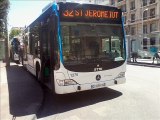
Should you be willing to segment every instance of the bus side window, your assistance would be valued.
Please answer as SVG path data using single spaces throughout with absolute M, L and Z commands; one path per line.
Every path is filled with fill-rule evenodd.
M 33 41 L 34 43 L 33 35 L 34 34 L 30 33 L 29 42 L 29 53 L 33 55 L 33 44 L 34 46 Z
M 59 67 L 60 63 L 59 65 L 60 59 L 59 60 L 60 56 L 58 48 L 58 43 L 57 39 L 58 41 L 56 33 L 52 31 L 51 30 L 50 35 L 51 49 L 51 58 L 52 58 L 54 62 L 53 61 L 53 66 L 55 70 L 59 69 L 60 65 Z
M 43 56 L 48 56 L 48 41 L 47 30 L 43 30 L 42 35 L 42 52 Z

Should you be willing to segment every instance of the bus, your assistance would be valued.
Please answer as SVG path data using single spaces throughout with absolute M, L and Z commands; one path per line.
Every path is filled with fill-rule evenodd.
M 18 37 L 15 37 L 11 40 L 10 45 L 10 59 L 16 62 L 17 64 L 19 61 L 19 49 L 20 43 Z
M 25 51 L 24 56 L 26 56 L 26 59 L 24 59 L 24 65 L 32 74 L 36 76 L 36 79 L 48 86 L 54 93 L 59 94 L 64 94 L 78 92 L 88 90 L 92 90 L 102 88 L 109 86 L 114 85 L 125 83 L 126 61 L 126 53 L 125 38 L 124 29 L 121 10 L 115 7 L 98 5 L 92 4 L 80 4 L 78 3 L 60 2 L 58 3 L 53 3 L 34 21 L 25 29 L 25 33 L 23 37 L 25 42 Z

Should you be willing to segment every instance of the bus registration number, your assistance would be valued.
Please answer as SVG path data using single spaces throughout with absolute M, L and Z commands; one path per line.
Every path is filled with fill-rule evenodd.
M 91 89 L 99 88 L 107 86 L 106 85 L 106 83 L 97 83 L 99 84 L 95 84 L 91 85 Z

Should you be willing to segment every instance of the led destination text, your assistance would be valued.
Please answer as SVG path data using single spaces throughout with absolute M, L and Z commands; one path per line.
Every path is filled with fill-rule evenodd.
M 78 17 L 93 18 L 98 18 L 113 19 L 117 19 L 119 15 L 119 12 L 111 11 L 96 10 L 84 10 L 86 11 L 80 10 L 66 10 L 63 12 L 63 16 L 66 17 L 72 18 L 73 17 Z

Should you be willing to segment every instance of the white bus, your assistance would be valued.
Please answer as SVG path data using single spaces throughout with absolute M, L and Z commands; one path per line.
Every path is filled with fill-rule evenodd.
M 57 94 L 64 94 L 82 91 L 89 90 L 97 89 L 109 86 L 118 84 L 125 83 L 126 61 L 126 53 L 124 29 L 122 19 L 122 14 L 121 10 L 114 7 L 98 5 L 89 4 L 69 3 L 65 3 L 61 2 L 59 3 L 54 3 L 46 10 L 32 23 L 26 28 L 24 38 L 25 46 L 25 50 L 24 56 L 26 56 L 24 60 L 24 65 L 38 80 L 47 85 Z

